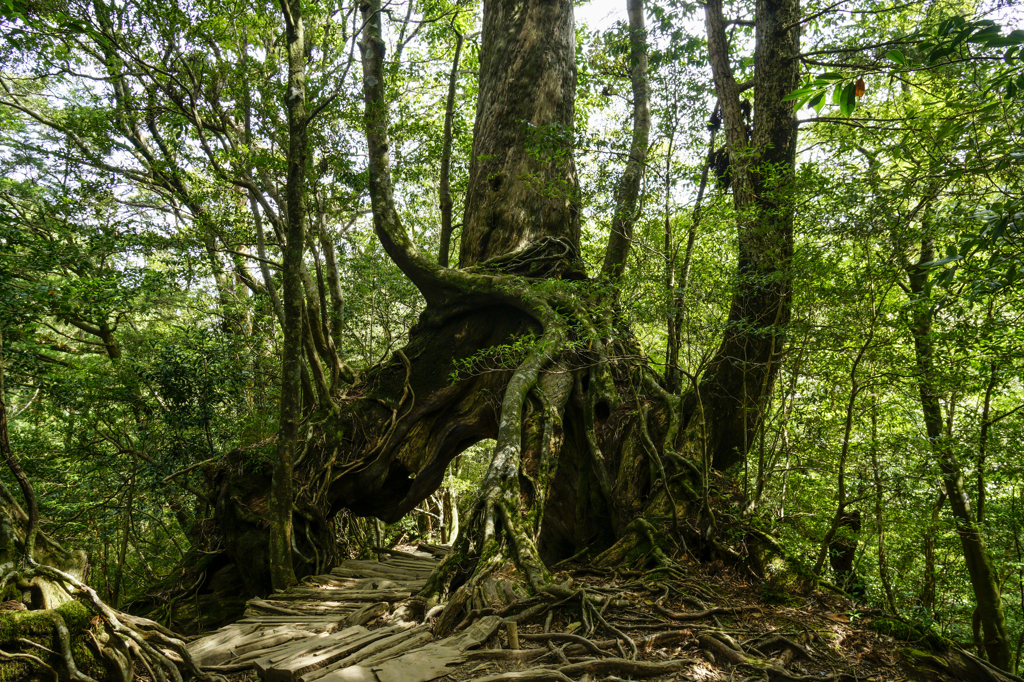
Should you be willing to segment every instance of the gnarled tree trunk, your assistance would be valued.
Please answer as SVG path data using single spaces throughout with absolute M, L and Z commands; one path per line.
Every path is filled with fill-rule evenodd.
M 722 346 L 702 379 L 695 378 L 681 395 L 669 393 L 643 359 L 604 285 L 588 288 L 578 258 L 580 229 L 572 129 L 575 76 L 572 0 L 489 0 L 485 1 L 479 100 L 458 270 L 440 266 L 413 244 L 395 208 L 388 154 L 388 125 L 379 1 L 364 4 L 363 67 L 370 185 L 375 231 L 388 255 L 420 290 L 427 305 L 405 348 L 371 371 L 307 422 L 295 463 L 297 572 L 316 570 L 329 556 L 317 553 L 331 517 L 343 508 L 394 522 L 437 489 L 452 458 L 481 439 L 497 440 L 473 513 L 461 523 L 456 549 L 427 589 L 445 588 L 457 561 L 475 565 L 467 586 L 506 559 L 513 559 L 533 589 L 545 589 L 550 579 L 544 566 L 588 548 L 605 550 L 645 525 L 639 517 L 662 521 L 699 508 L 704 473 L 742 460 L 774 378 L 789 312 L 789 258 L 792 247 L 792 208 L 785 197 L 794 171 L 796 128 L 791 103 L 780 101 L 796 85 L 797 0 L 759 1 L 755 130 L 749 141 L 740 121 L 739 90 L 727 68 L 721 7 L 709 5 L 709 37 L 735 168 L 739 247 L 738 282 Z M 241 453 L 209 476 L 218 493 L 216 533 L 254 594 L 269 590 L 265 481 L 238 466 L 246 457 Z M 647 146 L 646 41 L 641 0 L 630 0 L 631 75 L 636 122 L 627 168 L 616 194 L 619 203 L 603 277 L 614 283 L 625 265 Z M 472 591 L 462 589 L 449 601 L 458 607 Z

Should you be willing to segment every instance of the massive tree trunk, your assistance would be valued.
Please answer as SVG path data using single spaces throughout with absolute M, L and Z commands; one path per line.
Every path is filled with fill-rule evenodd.
M 573 8 L 570 2 L 504 1 L 484 3 L 479 89 L 469 179 L 460 250 L 460 267 L 464 268 L 522 249 L 548 236 L 578 247 L 580 234 L 578 184 L 572 145 L 576 77 Z
M 451 589 L 452 564 L 464 561 L 472 582 L 511 558 L 534 590 L 547 589 L 550 578 L 544 566 L 590 547 L 596 552 L 649 532 L 650 525 L 708 506 L 704 474 L 743 459 L 775 376 L 789 309 L 789 257 L 792 247 L 792 208 L 785 196 L 793 174 L 796 128 L 791 104 L 780 100 L 796 85 L 796 0 L 759 2 L 755 131 L 749 142 L 740 123 L 738 89 L 729 73 L 715 67 L 731 146 L 736 145 L 739 276 L 725 340 L 703 378 L 694 377 L 681 396 L 668 392 L 643 359 L 606 286 L 562 281 L 587 279 L 578 258 L 580 229 L 572 127 L 575 79 L 572 0 L 489 0 L 485 3 L 480 92 L 458 270 L 443 267 L 416 247 L 403 227 L 392 195 L 380 4 L 365 3 L 362 48 L 370 185 L 375 231 L 385 251 L 422 293 L 427 306 L 406 345 L 306 422 L 296 462 L 295 568 L 299 573 L 323 568 L 331 556 L 322 552 L 331 517 L 342 509 L 394 522 L 436 491 L 451 460 L 480 439 L 497 440 L 473 510 L 461 525 L 456 549 L 427 589 Z M 239 473 L 249 455 L 237 452 L 226 465 L 208 472 L 217 497 L 216 534 L 252 593 L 268 591 L 266 474 Z M 641 0 L 630 1 L 631 74 L 635 123 L 629 161 L 616 195 L 618 203 L 603 278 L 614 283 L 625 265 L 647 146 L 646 41 Z M 712 52 L 727 61 L 720 8 L 708 13 Z M 729 549 L 714 538 L 714 514 L 708 508 L 702 535 L 716 551 Z M 472 590 L 461 589 L 449 604 L 464 604 Z

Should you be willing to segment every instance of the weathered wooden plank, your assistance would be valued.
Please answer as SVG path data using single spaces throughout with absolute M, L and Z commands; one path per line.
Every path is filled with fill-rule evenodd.
M 451 666 L 462 664 L 467 658 L 465 651 L 486 641 L 497 631 L 502 619 L 497 616 L 488 616 L 477 621 L 465 630 L 457 634 L 395 657 L 390 657 L 386 660 L 365 660 L 361 665 L 369 668 L 380 682 L 428 682 L 451 672 Z M 320 682 L 342 682 L 343 677 L 336 680 L 323 680 Z
M 292 641 L 300 640 L 318 634 L 295 625 L 288 625 L 262 631 L 236 644 L 231 648 L 231 652 L 235 658 L 257 651 L 264 651 Z
M 426 567 L 435 567 L 440 561 L 432 557 L 423 557 L 402 555 L 404 556 L 388 556 L 379 560 L 383 563 L 394 565 L 412 566 L 421 568 Z
M 464 651 L 481 644 L 492 637 L 502 622 L 502 618 L 498 616 L 487 616 L 478 620 L 464 630 L 437 642 L 440 645 L 449 647 Z
M 315 600 L 292 600 L 273 602 L 267 602 L 267 603 L 280 608 L 293 611 L 298 615 L 303 615 L 316 612 L 350 612 L 362 607 L 362 602 L 334 601 L 314 599 Z
M 423 573 L 429 573 L 432 568 L 399 566 L 394 564 L 365 560 L 347 560 L 341 564 L 338 568 L 332 569 L 331 574 L 339 575 L 335 572 L 339 569 L 354 571 L 362 571 L 380 573 L 403 573 L 413 575 Z
M 336 661 L 354 656 L 359 657 L 365 649 L 375 650 L 380 641 L 390 641 L 397 637 L 402 638 L 406 637 L 408 628 L 392 626 L 370 631 L 360 628 L 367 633 L 356 639 L 345 641 L 329 647 L 318 647 L 317 650 L 298 654 L 288 659 L 279 659 L 262 665 L 257 663 L 257 671 L 264 670 L 266 682 L 282 682 L 282 680 L 294 680 L 301 676 L 314 676 L 332 668 Z
M 374 641 L 387 636 L 379 631 L 369 631 L 359 625 L 341 631 L 330 636 L 313 640 L 305 640 L 306 647 L 298 647 L 277 652 L 271 655 L 261 657 L 253 663 L 259 676 L 265 680 L 294 680 L 296 670 L 314 670 L 353 651 L 356 651 Z
M 399 550 L 374 547 L 373 551 L 379 554 L 383 554 L 392 557 L 427 560 L 436 564 L 437 560 L 432 554 L 425 552 L 407 552 Z
M 432 633 L 428 630 L 416 634 L 387 649 L 381 651 L 361 661 L 360 665 L 371 668 L 386 661 L 397 657 L 411 650 L 419 648 L 429 643 L 433 638 Z
M 335 625 L 344 618 L 344 614 L 336 616 L 313 616 L 309 615 L 293 616 L 248 616 L 237 622 L 244 624 L 255 624 L 270 627 L 287 624 L 302 624 L 311 626 L 317 626 L 321 631 L 328 626 Z
M 351 613 L 346 617 L 345 624 L 348 626 L 359 625 L 363 625 L 373 620 L 387 612 L 388 606 L 388 602 L 377 602 L 365 606 Z
M 308 600 L 358 602 L 399 601 L 407 598 L 413 594 L 411 590 L 388 589 L 384 590 L 342 590 L 326 588 L 322 589 L 306 588 L 292 592 L 275 595 L 275 601 Z
M 258 625 L 236 623 L 225 627 L 205 637 L 195 640 L 187 645 L 189 652 L 200 666 L 219 665 L 232 658 L 231 646 L 258 631 Z
M 408 590 L 412 592 L 419 592 L 426 584 L 426 580 L 411 580 L 384 578 L 377 578 L 368 581 L 366 585 L 357 589 L 366 590 L 393 589 L 396 590 Z
M 302 582 L 301 587 L 317 587 L 325 585 L 333 587 L 348 588 L 358 587 L 360 582 L 367 579 L 349 578 L 328 574 L 319 575 L 306 577 Z
M 246 616 L 267 614 L 291 616 L 301 616 L 302 614 L 292 609 L 279 606 L 269 603 L 255 597 L 247 602 L 245 613 Z
M 343 653 L 339 647 L 301 655 L 277 663 L 263 673 L 264 682 L 291 682 L 300 676 L 315 673 L 341 658 L 349 649 Z M 369 650 L 379 650 L 372 658 L 382 661 L 392 657 L 388 655 L 393 651 L 395 656 L 412 648 L 418 647 L 429 641 L 432 636 L 427 630 L 410 636 L 406 633 L 400 633 L 366 646 L 362 650 L 351 653 L 346 660 L 361 658 Z M 397 640 L 397 643 L 382 649 L 381 647 Z
M 299 679 L 303 682 L 313 682 L 318 679 L 327 682 L 342 682 L 346 679 L 336 673 L 351 666 L 355 665 L 376 654 L 391 648 L 403 641 L 429 629 L 429 625 L 422 624 L 397 633 L 373 643 L 319 670 L 304 674 Z
M 372 671 L 380 682 L 427 682 L 452 672 L 451 666 L 462 664 L 466 659 L 465 654 L 458 649 L 439 645 L 435 643 L 390 660 L 376 666 L 371 666 Z
M 368 668 L 358 665 L 349 666 L 332 674 L 336 682 L 379 682 L 377 676 Z
M 449 547 L 440 545 L 435 545 L 428 543 L 419 543 L 417 546 L 418 550 L 429 553 L 442 560 L 451 551 Z
M 416 582 L 426 580 L 429 576 L 429 572 L 422 572 L 393 568 L 383 567 L 374 569 L 364 568 L 353 568 L 339 567 L 332 570 L 333 573 L 341 577 L 360 578 L 367 578 L 379 580 L 408 581 Z
M 233 659 L 232 663 L 277 661 L 316 647 L 318 642 L 322 642 L 333 634 L 329 633 L 321 633 L 312 636 L 283 643 L 279 645 L 267 648 L 258 647 Z

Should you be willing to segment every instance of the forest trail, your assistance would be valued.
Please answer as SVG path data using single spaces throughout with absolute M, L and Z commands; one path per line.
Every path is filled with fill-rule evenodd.
M 371 630 L 364 626 L 382 617 L 423 588 L 427 578 L 448 549 L 422 544 L 416 551 L 381 550 L 381 561 L 347 560 L 327 574 L 308 577 L 302 583 L 263 599 L 255 598 L 248 602 L 244 618 L 188 644 L 190 652 L 202 668 L 227 673 L 254 670 L 265 682 L 426 682 L 446 674 L 445 666 L 465 661 L 464 651 L 492 637 L 501 619 L 497 617 L 485 619 L 453 637 L 435 641 L 429 625 L 403 619 L 397 608 L 387 624 Z
M 687 680 L 814 680 L 892 682 L 915 680 L 1021 680 L 996 670 L 948 642 L 900 641 L 870 623 L 895 622 L 879 614 L 861 613 L 842 597 L 819 593 L 775 605 L 765 604 L 766 589 L 720 566 L 680 562 L 668 576 L 663 571 L 601 571 L 581 566 L 560 575 L 571 580 L 571 595 L 522 597 L 499 572 L 473 600 L 474 609 L 451 637 L 435 638 L 433 618 L 423 601 L 413 598 L 448 549 L 423 543 L 407 550 L 379 550 L 381 561 L 347 560 L 327 574 L 308 577 L 299 585 L 265 598 L 249 600 L 244 618 L 191 642 L 187 648 L 202 668 L 243 682 L 427 682 L 437 679 L 484 682 L 621 682 L 625 678 L 665 682 Z

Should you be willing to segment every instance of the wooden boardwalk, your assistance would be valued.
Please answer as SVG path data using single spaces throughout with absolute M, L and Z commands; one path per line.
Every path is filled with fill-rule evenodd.
M 427 682 L 452 672 L 452 668 L 466 661 L 465 651 L 491 638 L 501 621 L 496 615 L 480 619 L 469 628 L 449 638 L 434 641 L 428 625 L 402 619 L 400 611 L 391 615 L 389 623 L 372 629 L 365 627 L 423 588 L 427 578 L 447 549 L 423 545 L 415 552 L 382 551 L 382 561 L 348 560 L 327 574 L 307 578 L 301 584 L 263 599 L 250 599 L 243 619 L 190 643 L 188 648 L 201 667 L 227 672 L 254 668 L 264 682 Z

